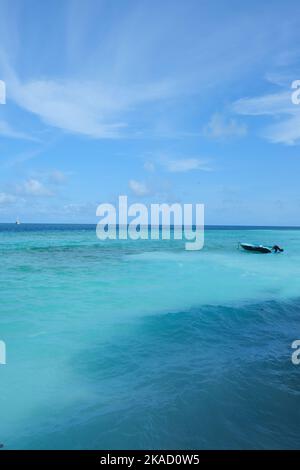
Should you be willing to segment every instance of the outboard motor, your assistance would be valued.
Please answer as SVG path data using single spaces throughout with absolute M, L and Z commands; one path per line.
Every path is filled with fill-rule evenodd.
M 275 253 L 279 252 L 283 252 L 285 250 L 281 248 L 277 245 L 274 245 L 272 248 L 272 249 Z

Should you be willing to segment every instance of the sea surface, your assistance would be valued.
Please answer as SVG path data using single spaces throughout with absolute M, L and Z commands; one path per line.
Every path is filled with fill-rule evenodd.
M 300 337 L 300 229 L 232 228 L 206 228 L 204 249 L 198 252 L 184 251 L 184 242 L 179 240 L 99 241 L 93 225 L 12 225 L 0 224 L 0 339 L 6 342 L 8 364 L 0 366 L 0 441 L 6 449 L 216 449 L 292 449 L 300 447 L 300 366 L 292 364 L 292 342 Z M 254 254 L 238 250 L 238 241 L 284 246 L 283 254 Z

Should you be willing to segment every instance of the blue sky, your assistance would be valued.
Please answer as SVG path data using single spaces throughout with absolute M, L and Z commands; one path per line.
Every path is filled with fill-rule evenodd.
M 116 202 L 118 194 L 128 194 L 130 202 L 197 202 L 206 204 L 206 224 L 299 225 L 300 201 L 299 179 L 300 169 L 300 107 L 291 102 L 291 82 L 300 78 L 300 6 L 298 1 L 260 2 L 180 0 L 36 1 L 0 0 L 0 79 L 6 82 L 6 105 L 0 105 L 0 222 L 11 222 L 18 217 L 25 222 L 95 222 L 96 206 L 103 202 Z

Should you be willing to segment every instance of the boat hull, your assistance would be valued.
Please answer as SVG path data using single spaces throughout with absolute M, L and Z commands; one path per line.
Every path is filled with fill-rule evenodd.
M 272 252 L 271 248 L 259 245 L 253 245 L 244 243 L 240 243 L 240 245 L 244 250 L 257 253 L 262 253 L 266 254 L 268 253 L 272 253 Z

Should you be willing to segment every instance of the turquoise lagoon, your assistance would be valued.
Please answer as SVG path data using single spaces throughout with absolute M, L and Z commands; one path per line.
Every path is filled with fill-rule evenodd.
M 0 229 L 0 340 L 6 341 L 8 365 L 0 366 L 0 390 L 1 398 L 0 441 L 6 449 L 209 449 L 299 448 L 300 396 L 300 366 L 293 365 L 291 343 L 300 336 L 300 229 L 232 228 L 206 228 L 204 249 L 197 252 L 185 252 L 183 240 L 98 241 L 94 226 L 76 225 L 2 225 Z M 282 255 L 263 255 L 238 251 L 238 241 L 281 245 L 286 249 Z

